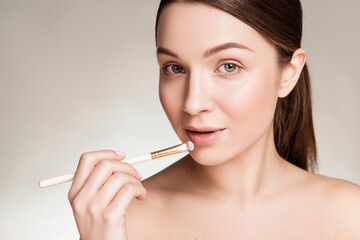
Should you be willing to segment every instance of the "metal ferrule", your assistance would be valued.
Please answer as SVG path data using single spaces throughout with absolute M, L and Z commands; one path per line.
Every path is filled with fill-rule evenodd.
M 187 152 L 186 145 L 184 147 L 184 144 L 180 144 L 172 147 L 157 151 L 151 153 L 151 157 L 152 159 L 156 159 L 158 158 L 167 156 L 175 154 Z

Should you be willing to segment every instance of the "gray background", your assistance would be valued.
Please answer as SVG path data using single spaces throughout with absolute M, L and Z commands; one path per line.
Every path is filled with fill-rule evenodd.
M 158 70 L 155 53 L 154 26 L 158 1 L 141 0 L 131 1 L 106 1 L 0 0 L 0 189 L 0 239 L 75 239 L 79 236 L 67 197 L 70 182 L 42 190 L 37 187 L 37 180 L 74 171 L 81 153 L 88 151 L 103 149 L 123 150 L 129 156 L 148 152 L 175 144 L 179 142 L 163 112 L 157 96 Z M 314 119 L 318 148 L 320 174 L 360 183 L 359 139 L 360 107 L 359 50 L 360 0 L 303 0 L 304 14 L 304 33 L 303 48 L 308 52 L 308 62 L 312 78 Z M 147 178 L 176 161 L 179 157 L 170 158 L 134 165 Z

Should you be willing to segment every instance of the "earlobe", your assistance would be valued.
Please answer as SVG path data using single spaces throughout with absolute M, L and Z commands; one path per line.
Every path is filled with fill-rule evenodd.
M 278 95 L 279 98 L 285 98 L 292 90 L 296 85 L 301 73 L 306 61 L 306 52 L 301 48 L 299 48 L 294 51 L 291 61 L 287 64 L 282 71 L 281 77 L 281 81 L 279 90 Z

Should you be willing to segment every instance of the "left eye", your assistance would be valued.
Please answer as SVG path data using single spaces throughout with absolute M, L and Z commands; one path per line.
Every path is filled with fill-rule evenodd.
M 233 72 L 239 69 L 239 66 L 235 65 L 237 64 L 230 63 L 226 63 L 222 65 L 219 68 L 220 72 Z

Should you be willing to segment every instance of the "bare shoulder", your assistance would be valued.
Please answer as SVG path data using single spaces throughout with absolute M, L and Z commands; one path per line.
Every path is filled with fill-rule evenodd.
M 348 202 L 350 204 L 360 205 L 360 185 L 358 185 L 349 181 L 341 179 L 326 176 L 314 173 L 311 173 L 307 171 L 291 165 L 289 173 L 291 177 L 299 180 L 295 183 L 304 186 L 300 189 L 307 190 L 315 196 L 319 198 L 324 198 L 328 200 L 334 200 L 335 202 L 342 201 Z M 298 176 L 297 178 L 294 176 Z
M 305 224 L 311 223 L 309 227 L 314 226 L 313 232 L 318 232 L 321 239 L 360 239 L 360 186 L 354 183 L 342 179 L 334 178 L 312 173 L 289 164 L 289 171 L 287 171 L 287 179 L 296 179 L 290 185 L 291 189 L 294 189 L 294 195 L 297 202 L 305 203 L 299 207 L 301 213 L 310 212 L 311 214 L 303 219 Z M 293 192 L 289 190 L 288 192 Z
M 323 196 L 330 199 L 333 199 L 335 203 L 348 203 L 342 207 L 346 207 L 351 205 L 355 208 L 360 206 L 360 186 L 356 184 L 346 180 L 329 177 L 320 175 L 315 175 L 320 187 L 323 189 Z
M 360 239 L 360 186 L 354 183 L 345 180 L 318 175 L 315 175 L 314 178 L 317 183 L 317 187 L 320 192 L 319 196 L 328 214 L 325 215 L 332 216 L 337 220 L 333 222 L 337 225 L 332 227 L 338 231 L 338 232 L 342 232 L 344 239 Z

